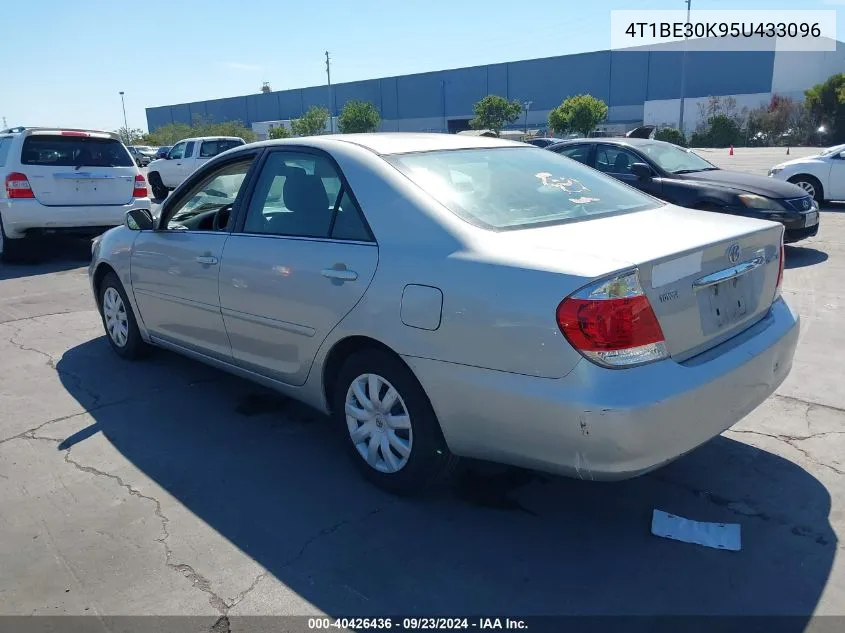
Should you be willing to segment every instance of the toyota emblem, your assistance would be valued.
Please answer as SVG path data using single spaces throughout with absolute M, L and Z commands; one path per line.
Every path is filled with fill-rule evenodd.
M 733 244 L 728 248 L 726 252 L 728 260 L 731 264 L 735 264 L 739 260 L 741 252 L 740 246 L 737 244 Z

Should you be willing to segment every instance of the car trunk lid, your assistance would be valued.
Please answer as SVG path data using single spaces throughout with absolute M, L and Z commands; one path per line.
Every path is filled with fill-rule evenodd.
M 713 347 L 753 325 L 765 315 L 774 299 L 777 285 L 783 227 L 774 223 L 665 205 L 655 209 L 542 228 L 511 233 L 510 237 L 539 248 L 575 251 L 594 257 L 599 252 L 617 264 L 622 261 L 638 269 L 640 282 L 661 326 L 669 355 L 677 361 L 682 361 Z

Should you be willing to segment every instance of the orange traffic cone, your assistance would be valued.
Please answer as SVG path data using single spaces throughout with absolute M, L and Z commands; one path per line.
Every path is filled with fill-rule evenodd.
M 734 149 L 732 144 L 730 147 L 729 154 L 729 156 L 733 156 L 734 154 Z

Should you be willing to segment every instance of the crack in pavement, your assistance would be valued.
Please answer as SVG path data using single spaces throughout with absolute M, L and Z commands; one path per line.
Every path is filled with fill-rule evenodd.
M 22 351 L 28 351 L 39 354 L 46 359 L 46 364 L 58 374 L 72 380 L 76 383 L 73 387 L 87 394 L 92 400 L 90 407 L 95 408 L 99 405 L 101 396 L 83 385 L 83 379 L 79 376 L 68 371 L 57 367 L 57 360 L 50 354 L 39 349 L 28 346 L 16 339 L 22 334 L 22 329 L 18 328 L 13 328 L 13 333 L 8 339 L 9 344 Z M 30 320 L 37 322 L 37 317 L 32 317 Z
M 796 397 L 779 394 L 773 396 L 777 399 L 793 402 L 800 403 L 808 406 L 808 412 L 814 408 L 827 409 L 841 413 L 845 413 L 845 408 L 841 408 L 836 406 L 815 402 Z
M 1 321 L 0 322 L 0 327 L 7 325 L 11 325 L 22 321 L 26 321 L 44 317 L 57 316 L 61 315 L 76 314 L 86 312 L 96 312 L 96 310 L 90 309 L 84 310 L 71 310 L 33 315 Z
M 845 471 L 815 458 L 805 449 L 795 443 L 818 437 L 845 434 L 845 431 L 822 432 L 806 436 L 798 436 L 782 435 L 751 430 L 740 430 L 728 429 L 725 433 L 744 434 L 756 435 L 773 439 L 783 442 L 801 453 L 809 461 L 817 465 L 828 469 L 840 475 L 845 475 Z

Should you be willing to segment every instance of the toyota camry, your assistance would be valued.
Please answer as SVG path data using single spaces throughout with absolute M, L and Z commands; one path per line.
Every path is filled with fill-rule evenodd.
M 108 231 L 94 243 L 89 276 L 110 347 L 125 360 L 139 358 L 152 346 L 166 348 L 270 387 L 326 412 L 343 435 L 353 461 L 371 482 L 395 493 L 414 493 L 446 478 L 461 457 L 473 457 L 595 480 L 622 479 L 642 474 L 681 456 L 724 431 L 764 401 L 790 372 L 800 321 L 781 296 L 784 227 L 779 223 L 681 208 L 662 201 L 566 157 L 533 146 L 491 138 L 433 134 L 372 134 L 299 138 L 253 143 L 223 153 L 202 166 L 170 195 L 155 218 L 144 208 L 128 212 L 125 225 Z

